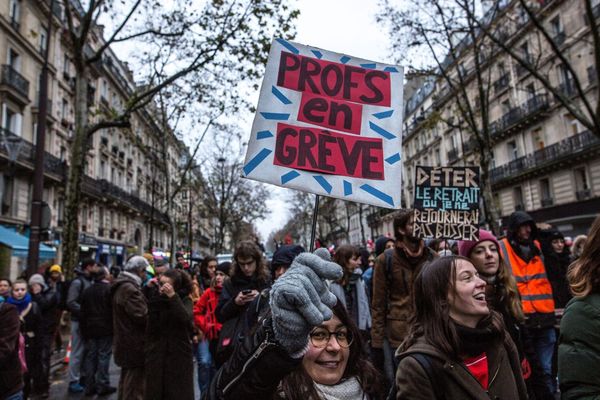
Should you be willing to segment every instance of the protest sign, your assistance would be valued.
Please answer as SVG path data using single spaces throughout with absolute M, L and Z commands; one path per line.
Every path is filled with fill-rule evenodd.
M 317 194 L 389 208 L 399 208 L 401 199 L 402 105 L 403 72 L 400 67 L 372 62 L 276 38 L 272 44 L 243 169 L 244 177 Z
M 433 167 L 417 166 L 416 171 L 414 199 L 415 218 L 413 232 L 416 237 L 427 238 L 441 238 L 457 240 L 477 240 L 479 233 L 479 200 L 480 196 L 479 177 L 479 167 Z

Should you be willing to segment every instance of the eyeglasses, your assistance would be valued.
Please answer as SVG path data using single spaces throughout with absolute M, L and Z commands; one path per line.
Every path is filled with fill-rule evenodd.
M 330 340 L 332 335 L 334 335 L 338 344 L 344 348 L 349 348 L 353 341 L 353 338 L 350 332 L 343 330 L 333 332 L 321 329 L 319 329 L 310 333 L 309 337 L 312 345 L 318 348 L 322 348 L 326 347 Z

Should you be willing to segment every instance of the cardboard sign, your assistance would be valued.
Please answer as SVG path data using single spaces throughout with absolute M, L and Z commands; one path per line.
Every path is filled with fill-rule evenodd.
M 272 44 L 242 174 L 248 178 L 317 194 L 389 208 L 399 208 L 401 199 L 402 103 L 403 71 L 399 67 L 376 63 L 283 40 L 277 38 Z
M 417 166 L 416 171 L 414 201 L 415 217 L 413 234 L 422 238 L 440 238 L 458 240 L 478 240 L 479 234 L 479 219 L 480 215 L 479 206 L 480 191 L 479 182 L 479 167 L 442 167 L 438 168 L 421 166 Z

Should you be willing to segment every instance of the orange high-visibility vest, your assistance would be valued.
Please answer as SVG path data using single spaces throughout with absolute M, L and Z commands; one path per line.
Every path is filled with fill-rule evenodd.
M 503 255 L 504 261 L 509 264 L 516 281 L 521 298 L 522 307 L 525 314 L 542 313 L 553 313 L 555 309 L 551 284 L 547 277 L 545 267 L 540 256 L 536 255 L 527 263 L 518 256 L 506 238 L 500 241 L 500 245 Z

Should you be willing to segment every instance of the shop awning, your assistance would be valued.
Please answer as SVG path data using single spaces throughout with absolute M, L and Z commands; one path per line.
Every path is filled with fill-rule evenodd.
M 16 232 L 13 230 L 0 225 L 0 243 L 12 249 L 12 256 L 21 257 L 28 257 L 28 250 L 29 238 Z M 40 243 L 40 248 L 39 257 L 41 260 L 55 258 L 56 254 L 56 250 L 50 247 Z

